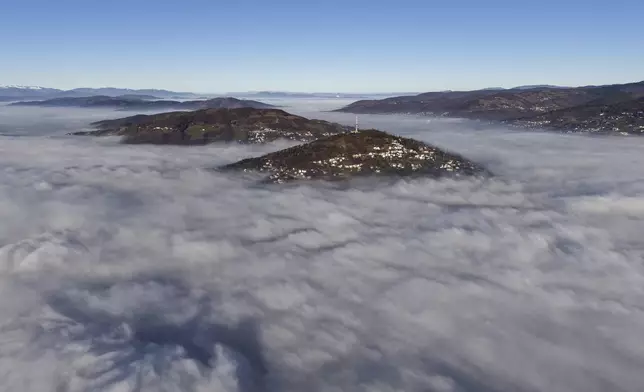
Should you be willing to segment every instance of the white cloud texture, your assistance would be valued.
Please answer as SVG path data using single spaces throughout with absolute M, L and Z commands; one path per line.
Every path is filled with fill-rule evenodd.
M 423 139 L 487 164 L 498 176 L 490 180 L 418 180 L 380 183 L 364 181 L 343 189 L 326 184 L 260 187 L 250 178 L 214 172 L 206 169 L 289 145 L 177 147 L 121 146 L 115 140 L 61 136 L 66 132 L 86 127 L 89 121 L 123 115 L 115 112 L 0 107 L 0 282 L 0 390 L 5 391 L 462 391 L 639 391 L 644 383 L 644 312 L 644 241 L 644 139 L 571 136 L 510 131 L 461 121 L 385 116 L 360 116 L 361 124 Z M 353 115 L 311 112 L 310 107 L 299 109 L 309 116 L 353 123 Z

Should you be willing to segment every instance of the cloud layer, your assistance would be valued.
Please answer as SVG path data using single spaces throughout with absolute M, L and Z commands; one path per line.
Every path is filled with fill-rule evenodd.
M 390 183 L 361 182 L 346 190 L 323 184 L 260 188 L 251 178 L 213 172 L 207 168 L 284 147 L 286 143 L 261 146 L 150 147 L 117 145 L 115 140 L 63 137 L 65 132 L 86 127 L 89 121 L 119 115 L 112 112 L 29 110 L 0 107 L 0 290 L 0 391 L 331 391 L 638 391 L 644 382 L 643 304 L 644 156 L 644 139 L 587 137 L 510 131 L 461 121 L 382 116 L 360 116 L 361 124 L 423 139 L 486 164 L 499 176 L 489 181 L 415 180 Z M 309 116 L 353 123 L 352 115 L 312 112 L 310 108 L 294 109 Z

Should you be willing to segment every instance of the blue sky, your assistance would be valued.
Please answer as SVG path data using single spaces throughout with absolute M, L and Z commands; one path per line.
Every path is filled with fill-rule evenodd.
M 506 87 L 528 84 L 580 85 L 627 82 L 644 79 L 644 1 L 545 0 L 539 1 L 324 0 L 184 0 L 180 1 L 148 0 L 79 1 L 75 0 L 0 0 L 0 84 L 23 84 L 62 88 L 110 86 L 138 88 L 164 88 L 183 91 L 214 92 L 269 90 L 346 92 L 395 92 Z

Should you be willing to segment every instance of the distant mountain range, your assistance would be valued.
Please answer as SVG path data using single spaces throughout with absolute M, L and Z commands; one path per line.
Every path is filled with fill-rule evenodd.
M 364 100 L 358 101 L 337 110 L 341 112 L 379 114 L 415 114 L 497 121 L 529 127 L 547 128 L 565 131 L 582 131 L 612 133 L 644 134 L 644 81 L 635 83 L 611 85 L 578 87 L 528 86 L 513 89 L 439 92 L 429 92 L 416 95 L 392 97 L 378 100 Z
M 526 85 L 522 86 L 518 86 L 510 89 L 513 90 L 520 90 L 539 89 L 552 89 L 571 88 L 569 87 L 560 86 L 552 85 Z
M 472 91 L 446 91 L 396 95 L 389 93 L 368 94 L 350 93 L 313 93 L 262 91 L 229 94 L 238 98 L 221 97 L 211 99 L 193 93 L 154 89 L 85 88 L 63 90 L 34 86 L 0 86 L 0 100 L 15 101 L 34 100 L 14 104 L 26 106 L 73 107 L 107 107 L 125 110 L 162 110 L 166 109 L 193 110 L 212 108 L 236 108 L 240 107 L 269 108 L 273 106 L 255 100 L 237 98 L 287 99 L 330 98 L 361 99 L 337 111 L 355 113 L 397 113 L 466 118 L 493 121 L 499 121 L 524 127 L 535 127 L 567 131 L 583 131 L 609 133 L 644 134 L 644 81 L 634 83 L 596 86 L 568 87 L 545 85 L 527 85 L 508 89 L 500 88 L 490 88 Z
M 489 91 L 510 90 L 519 90 L 542 89 L 554 89 L 569 88 L 561 86 L 554 85 L 525 85 L 519 86 L 509 88 L 499 87 L 491 87 L 474 90 L 471 91 Z M 455 92 L 455 90 L 445 90 L 441 92 Z M 404 93 L 399 95 L 405 95 Z
M 373 98 L 380 97 L 384 98 L 398 95 L 411 94 L 416 94 L 414 93 L 405 92 L 391 93 L 337 93 L 315 92 L 311 93 L 303 92 L 271 91 L 250 91 L 248 92 L 232 92 L 226 93 L 226 95 L 240 97 L 250 97 L 268 99 L 272 98 L 277 99 L 339 99 L 354 99 Z
M 417 92 L 392 92 L 370 93 L 344 93 L 320 92 L 259 91 L 233 92 L 222 94 L 200 94 L 189 92 L 178 92 L 160 89 L 133 89 L 108 87 L 98 88 L 79 88 L 66 90 L 36 86 L 9 85 L 5 86 L 0 86 L 0 101 L 33 100 L 41 100 L 59 98 L 90 97 L 94 96 L 127 97 L 145 99 L 174 99 L 178 100 L 189 99 L 205 99 L 220 96 L 226 96 L 265 99 L 354 99 L 381 98 L 419 94 Z M 541 85 L 533 86 L 519 86 L 512 89 L 555 88 L 563 88 L 558 86 Z M 500 87 L 493 87 L 480 90 L 507 90 Z
M 271 98 L 281 99 L 298 98 L 306 99 L 307 98 L 327 98 L 331 99 L 335 98 L 354 99 L 377 98 L 384 98 L 400 96 L 415 95 L 419 92 L 397 92 L 363 93 L 336 93 L 314 92 L 313 93 L 301 92 L 271 91 L 250 91 L 248 92 L 232 92 L 226 93 L 226 95 L 233 96 L 253 97 L 266 99 Z M 484 88 L 476 91 L 521 90 L 544 88 L 558 89 L 566 87 L 551 85 L 526 85 L 511 88 L 495 87 Z M 453 90 L 446 90 L 442 92 L 450 92 Z
M 248 108 L 263 109 L 272 108 L 275 106 L 254 100 L 246 100 L 229 97 L 221 97 L 205 100 L 191 100 L 185 101 L 163 100 L 150 100 L 138 98 L 140 95 L 125 95 L 116 97 L 104 96 L 78 97 L 68 97 L 34 101 L 21 101 L 10 104 L 10 106 L 62 107 L 89 108 L 111 108 L 123 110 L 164 110 L 168 109 L 185 110 L 214 109 L 224 108 L 229 109 L 250 107 Z
M 223 94 L 200 94 L 189 92 L 179 92 L 157 89 L 132 89 L 105 87 L 101 88 L 79 88 L 68 90 L 49 88 L 37 86 L 25 86 L 12 85 L 8 86 L 0 86 L 0 101 L 33 100 L 40 100 L 60 98 L 73 98 L 99 96 L 117 97 L 121 98 L 128 97 L 146 99 L 204 99 L 223 96 L 264 99 L 334 99 L 341 98 L 348 99 L 381 98 L 409 94 L 415 94 L 415 92 L 369 93 L 337 93 L 315 92 L 261 91 L 231 92 Z
M 67 98 L 78 97 L 101 96 L 119 97 L 126 96 L 146 97 L 160 99 L 190 99 L 203 98 L 203 96 L 198 94 L 187 92 L 176 92 L 167 90 L 155 89 L 132 89 L 105 87 L 106 88 L 78 88 L 69 90 L 65 90 L 35 86 L 26 86 L 11 85 L 7 86 L 0 86 L 0 101 L 9 101 L 31 99 L 35 100 L 40 99 Z

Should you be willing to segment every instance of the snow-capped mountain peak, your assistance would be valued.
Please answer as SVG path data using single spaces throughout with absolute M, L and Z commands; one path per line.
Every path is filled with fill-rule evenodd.
M 31 86 L 13 85 L 0 85 L 0 88 L 13 89 L 35 90 L 42 90 L 45 88 L 38 86 Z

